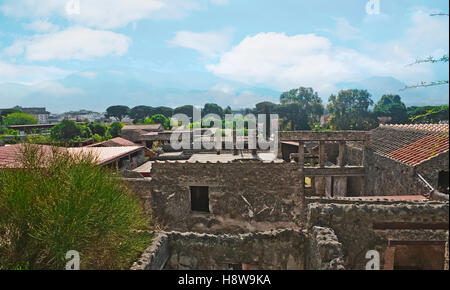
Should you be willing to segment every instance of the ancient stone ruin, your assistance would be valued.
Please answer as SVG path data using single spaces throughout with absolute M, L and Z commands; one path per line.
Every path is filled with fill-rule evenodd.
M 448 269 L 448 233 L 449 211 L 448 196 L 437 190 L 439 175 L 448 168 L 448 142 L 446 150 L 412 166 L 399 162 L 395 158 L 379 156 L 373 149 L 379 147 L 371 138 L 371 132 L 353 132 L 283 132 L 279 134 L 280 150 L 275 160 L 267 160 L 263 152 L 218 153 L 202 152 L 192 155 L 189 160 L 167 161 L 155 161 L 151 167 L 150 178 L 127 178 L 128 184 L 138 192 L 147 212 L 151 214 L 160 231 L 155 231 L 153 242 L 132 268 L 149 270 L 164 269 L 201 269 L 205 270 L 224 269 L 296 269 L 392 269 Z M 390 167 L 383 167 L 378 164 L 384 158 Z M 385 185 L 377 186 L 382 178 Z M 390 176 L 385 170 L 391 170 Z

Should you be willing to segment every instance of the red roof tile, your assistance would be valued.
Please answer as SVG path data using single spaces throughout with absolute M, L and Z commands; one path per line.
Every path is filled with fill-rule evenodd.
M 448 132 L 448 124 L 416 124 L 414 125 L 382 125 L 378 128 L 371 131 L 371 138 L 369 148 L 375 153 L 385 157 L 393 159 L 411 166 L 415 166 L 440 154 L 449 151 Z
M 439 136 L 431 135 L 423 138 L 417 141 L 392 152 L 387 156 L 389 157 L 408 164 L 414 166 L 435 156 L 441 153 L 449 151 L 449 141 L 448 136 Z

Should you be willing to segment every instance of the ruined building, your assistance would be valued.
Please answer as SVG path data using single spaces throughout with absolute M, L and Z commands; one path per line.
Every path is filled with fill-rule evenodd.
M 435 143 L 422 142 L 443 134 L 420 133 L 417 140 L 410 139 L 403 141 L 395 133 L 397 146 L 384 145 L 392 151 L 376 151 L 384 143 L 377 138 L 385 132 L 279 132 L 280 149 L 279 158 L 270 161 L 266 152 L 250 153 L 199 153 L 184 161 L 156 161 L 151 167 L 150 178 L 125 179 L 139 194 L 146 209 L 163 231 L 156 232 L 153 242 L 132 269 L 365 269 L 370 258 L 379 261 L 379 269 L 448 269 L 448 226 L 449 210 L 448 195 L 439 192 L 439 181 L 448 162 L 448 139 L 446 145 L 438 144 L 434 154 L 423 156 L 416 153 L 412 168 L 403 169 L 408 162 L 401 153 L 417 147 L 410 145 L 420 140 L 422 152 L 427 145 L 436 148 Z M 402 128 L 379 127 L 379 130 L 410 130 Z M 382 160 L 399 164 L 382 167 Z M 417 184 L 402 184 L 409 180 Z M 393 171 L 390 176 L 386 170 Z

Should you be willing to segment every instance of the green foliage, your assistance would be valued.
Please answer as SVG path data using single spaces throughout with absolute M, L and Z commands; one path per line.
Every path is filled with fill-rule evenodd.
M 224 110 L 224 114 L 232 114 L 233 113 L 231 107 L 230 106 L 226 106 L 228 107 Z
M 375 105 L 374 109 L 374 113 L 375 113 L 377 117 L 381 117 L 386 116 L 393 118 L 389 123 L 398 124 L 404 124 L 409 123 L 407 110 L 405 104 L 401 101 L 401 97 L 398 95 L 383 95 L 379 102 Z
M 155 109 L 153 107 L 147 106 L 137 106 L 133 108 L 132 108 L 129 113 L 130 118 L 132 118 L 133 119 L 135 124 L 139 122 L 141 122 L 146 118 L 150 117 L 151 116 L 155 113 Z
M 278 109 L 278 113 L 281 119 L 281 124 L 283 129 L 296 130 L 310 130 L 319 117 L 323 114 L 324 109 L 322 102 L 316 91 L 315 93 L 312 88 L 307 88 L 301 87 L 281 94 L 280 99 L 281 106 Z
M 7 116 L 2 118 L 2 122 L 4 126 L 23 125 L 29 125 L 38 124 L 38 119 L 36 119 L 33 115 L 20 112 L 16 112 L 14 113 L 8 114 Z
M 156 115 L 160 114 L 169 118 L 174 115 L 173 114 L 174 110 L 172 108 L 168 107 L 161 106 L 156 108 L 155 109 L 152 115 Z M 191 113 L 192 115 L 192 112 Z
M 369 106 L 373 106 L 373 101 L 370 94 L 365 90 L 360 90 L 354 89 L 352 90 L 344 90 L 340 91 L 337 97 L 335 95 L 331 95 L 329 99 L 329 104 L 327 105 L 327 109 L 331 116 L 328 121 L 331 129 L 334 130 L 371 130 L 378 126 L 378 121 L 375 114 L 369 111 Z
M 134 230 L 147 229 L 148 222 L 138 201 L 115 175 L 114 171 L 94 165 L 95 158 L 89 155 L 73 156 L 55 148 L 50 156 L 34 145 L 23 145 L 19 160 L 24 166 L 24 170 L 0 171 L 0 230 L 1 234 L 0 267 L 7 269 L 13 269 L 19 266 L 26 269 L 64 269 L 66 251 L 75 250 L 80 252 L 81 269 L 127 269 L 145 248 L 152 238 L 147 234 L 136 234 Z
M 73 121 L 69 120 L 63 120 L 60 124 L 56 125 L 51 129 L 51 133 L 50 135 L 53 140 L 64 141 L 69 141 L 81 136 L 83 131 L 80 125 L 77 124 Z
M 193 117 L 193 108 L 195 108 L 191 105 L 186 105 L 184 106 L 178 107 L 174 109 L 173 114 L 174 115 L 179 114 L 183 114 L 187 116 L 192 119 Z M 164 115 L 167 116 L 171 116 L 169 115 Z
M 108 128 L 108 133 L 111 137 L 116 138 L 114 137 L 119 137 L 121 135 L 121 131 L 124 125 L 122 123 L 118 122 L 113 122 L 110 126 L 109 130 Z
M 105 125 L 97 123 L 89 123 L 89 128 L 94 135 L 96 134 L 102 137 L 104 137 L 106 134 L 108 129 Z
M 441 121 L 449 121 L 449 110 L 448 105 L 443 105 L 441 106 L 428 106 L 418 107 L 414 106 L 412 107 L 408 107 L 408 114 L 409 118 L 412 123 L 438 123 Z
M 224 114 L 223 110 L 219 105 L 212 103 L 208 103 L 206 104 L 205 104 L 203 109 L 202 112 L 202 116 L 205 116 L 209 114 L 215 114 L 223 118 Z
M 113 117 L 120 121 L 122 121 L 122 119 L 128 115 L 129 115 L 130 111 L 129 107 L 125 106 L 120 106 L 112 106 L 106 109 L 106 117 L 108 118 Z

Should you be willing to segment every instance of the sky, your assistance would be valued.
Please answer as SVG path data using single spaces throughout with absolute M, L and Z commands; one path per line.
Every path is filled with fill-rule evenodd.
M 408 65 L 419 59 L 431 56 L 439 57 L 449 53 L 449 16 L 429 16 L 434 13 L 448 13 L 449 5 L 447 0 L 347 0 L 340 1 L 266 0 L 0 0 L 0 108 L 16 106 L 45 106 L 52 112 L 86 109 L 104 111 L 110 105 L 123 104 L 131 107 L 141 105 L 174 107 L 189 104 L 201 106 L 209 101 L 234 108 L 252 107 L 260 101 L 278 101 L 280 93 L 301 86 L 314 88 L 326 104 L 330 94 L 337 94 L 341 89 L 354 88 L 368 89 L 376 102 L 383 94 L 392 93 L 399 94 L 407 105 L 433 105 L 448 104 L 448 85 L 423 89 L 400 91 L 403 86 L 448 79 L 449 63 Z

